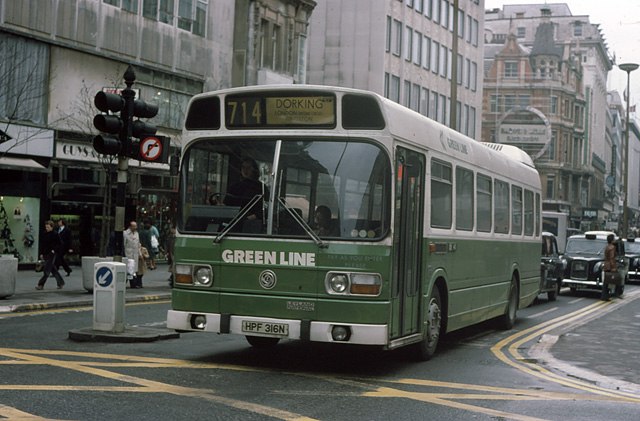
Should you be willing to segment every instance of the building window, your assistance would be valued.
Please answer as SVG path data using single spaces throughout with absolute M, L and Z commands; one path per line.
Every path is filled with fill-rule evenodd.
M 178 28 L 189 31 L 196 35 L 205 36 L 206 22 L 206 18 L 209 0 L 142 0 L 142 13 L 145 18 L 156 20 L 160 22 L 172 25 L 176 24 Z M 138 0 L 122 0 L 122 8 L 128 10 L 137 12 L 138 4 Z M 177 16 L 177 22 L 174 22 L 174 16 Z M 109 0 L 112 1 L 120 1 L 118 0 Z
M 433 40 L 431 42 L 431 71 L 436 74 L 438 73 L 439 65 L 439 57 L 440 47 L 439 43 Z
M 500 96 L 495 94 L 491 94 L 490 97 L 490 112 L 495 113 L 501 112 L 500 111 L 499 105 L 500 97 Z
M 389 78 L 390 76 L 388 72 L 385 72 L 384 77 L 384 93 L 383 93 L 385 98 L 389 98 L 389 86 L 390 82 Z
M 531 97 L 530 95 L 526 94 L 522 94 L 518 96 L 519 106 L 522 107 L 527 107 L 530 105 Z
M 448 59 L 448 50 L 445 44 L 440 46 L 439 68 L 439 72 L 440 76 L 445 78 L 447 77 Z
M 515 107 L 517 103 L 517 99 L 516 95 L 505 95 L 504 98 L 504 111 L 508 111 Z
M 412 46 L 413 30 L 411 27 L 407 26 L 405 29 L 404 50 L 404 56 L 405 60 L 410 61 L 411 61 L 412 57 Z
M 464 39 L 465 27 L 465 14 L 462 10 L 458 10 L 458 37 Z
M 449 19 L 449 1 L 447 0 L 441 0 L 440 11 L 441 12 L 440 17 L 440 23 L 442 27 L 447 28 Z
M 414 64 L 420 66 L 422 61 L 422 56 L 421 58 L 422 50 L 422 43 L 423 37 L 421 33 L 416 31 L 415 30 L 413 41 L 413 60 Z
M 438 97 L 439 99 L 437 92 L 431 91 L 430 101 L 429 106 L 429 110 L 428 117 L 432 118 L 433 120 L 437 120 L 438 104 Z
M 458 54 L 457 57 L 457 66 L 456 64 L 457 70 L 456 68 L 457 74 L 457 83 L 458 85 L 462 85 L 464 78 L 464 59 L 462 55 L 463 54 Z
M 387 16 L 386 21 L 386 38 L 385 51 L 388 52 L 391 50 L 392 34 L 392 18 L 389 16 Z
M 428 89 L 424 88 L 422 88 L 421 100 L 420 107 L 420 113 L 423 115 L 428 116 L 429 110 L 429 96 L 430 94 Z
M 582 24 L 581 22 L 576 22 L 574 25 L 574 36 L 579 37 L 580 37 L 583 35 Z
M 431 40 L 430 38 L 425 36 L 422 43 L 422 65 L 425 69 L 429 70 L 430 68 L 431 52 Z
M 471 90 L 475 92 L 477 88 L 477 63 L 475 62 L 471 62 L 470 77 L 470 86 Z
M 554 115 L 557 114 L 558 108 L 558 97 L 554 96 L 553 95 L 550 99 L 550 114 Z
M 414 0 L 414 8 L 416 12 L 421 13 L 422 13 L 423 5 L 423 1 L 425 0 Z
M 410 108 L 411 104 L 411 82 L 405 80 L 404 83 L 404 98 L 403 105 L 408 108 Z
M 394 101 L 398 103 L 399 103 L 400 99 L 400 79 L 398 76 L 392 75 L 391 79 L 391 83 L 389 95 L 389 98 Z
M 393 23 L 394 27 L 393 34 L 393 54 L 400 57 L 402 45 L 402 22 L 394 19 Z
M 554 199 L 555 195 L 555 178 L 550 176 L 547 177 L 546 186 L 546 199 Z
M 526 29 L 523 27 L 518 27 L 517 30 L 517 38 L 525 38 L 526 33 Z
M 471 107 L 469 108 L 468 119 L 468 136 L 475 139 L 476 135 L 476 109 L 475 107 Z
M 439 112 L 440 110 L 438 121 L 446 125 L 447 123 L 447 112 L 448 108 L 447 103 L 447 99 L 444 95 L 440 95 L 439 104 L 440 108 Z
M 432 18 L 434 23 L 438 24 L 440 21 L 440 0 L 432 0 L 433 7 L 432 8 Z
M 418 84 L 413 84 L 412 86 L 411 103 L 410 108 L 415 111 L 418 112 L 420 111 L 421 95 L 421 88 Z
M 432 7 L 433 0 L 424 0 L 424 15 L 429 19 L 433 18 L 432 17 Z
M 507 60 L 504 64 L 504 77 L 507 78 L 517 78 L 518 76 L 518 62 L 508 61 Z

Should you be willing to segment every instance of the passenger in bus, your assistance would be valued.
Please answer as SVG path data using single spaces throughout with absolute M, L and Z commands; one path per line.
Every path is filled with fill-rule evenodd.
M 269 196 L 269 190 L 263 183 L 259 181 L 259 170 L 257 162 L 250 158 L 243 158 L 241 165 L 241 172 L 242 180 L 231 186 L 228 190 L 224 198 L 223 203 L 228 206 L 238 206 L 241 208 L 245 207 L 256 195 L 263 195 L 263 200 Z M 252 221 L 261 220 L 263 215 L 263 201 L 259 201 L 251 210 L 245 220 Z M 252 224 L 246 224 L 249 226 Z
M 314 231 L 318 236 L 323 237 L 334 237 L 339 236 L 339 231 L 337 226 L 334 222 L 332 218 L 332 213 L 330 208 L 324 205 L 319 205 L 316 209 L 314 215 L 314 220 L 316 227 Z

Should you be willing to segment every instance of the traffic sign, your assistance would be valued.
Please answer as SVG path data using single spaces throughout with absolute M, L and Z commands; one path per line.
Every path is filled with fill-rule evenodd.
M 102 287 L 108 287 L 113 281 L 114 275 L 110 268 L 104 266 L 99 268 L 96 272 L 96 283 Z
M 159 159 L 162 155 L 163 148 L 162 141 L 158 137 L 154 136 L 150 136 L 141 140 L 139 146 L 139 155 L 141 160 L 148 161 L 155 161 Z

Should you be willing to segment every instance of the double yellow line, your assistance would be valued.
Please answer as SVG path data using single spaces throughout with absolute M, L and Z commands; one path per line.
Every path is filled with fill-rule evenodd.
M 591 317 L 614 303 L 603 301 L 599 301 L 574 312 L 545 322 L 519 332 L 500 341 L 491 348 L 492 353 L 503 362 L 525 373 L 547 381 L 551 381 L 561 385 L 626 402 L 640 403 L 640 399 L 637 394 L 629 393 L 622 391 L 615 391 L 589 383 L 566 377 L 548 370 L 537 364 L 530 362 L 520 354 L 519 350 L 522 345 L 537 338 L 550 331 L 570 324 L 591 315 Z

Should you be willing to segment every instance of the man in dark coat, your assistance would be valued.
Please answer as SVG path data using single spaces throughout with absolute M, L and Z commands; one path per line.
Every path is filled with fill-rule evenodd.
M 51 274 L 53 274 L 57 282 L 57 288 L 61 289 L 65 283 L 58 271 L 56 263 L 57 257 L 61 250 L 61 243 L 59 235 L 54 229 L 54 222 L 50 220 L 45 222 L 45 231 L 40 240 L 40 258 L 44 260 L 44 269 L 42 277 L 39 280 L 36 287 L 37 290 L 42 290 L 46 281 Z
M 73 252 L 72 247 L 72 237 L 70 229 L 66 225 L 64 219 L 58 219 L 58 234 L 60 238 L 61 244 L 61 249 L 58 257 L 57 265 L 58 267 L 62 266 L 65 271 L 68 277 L 72 271 L 68 263 L 65 258 L 65 254 Z

